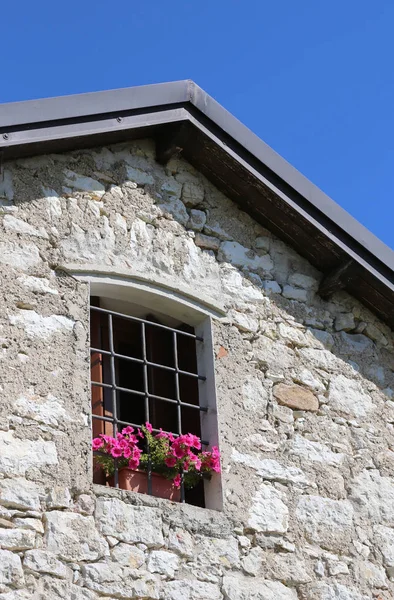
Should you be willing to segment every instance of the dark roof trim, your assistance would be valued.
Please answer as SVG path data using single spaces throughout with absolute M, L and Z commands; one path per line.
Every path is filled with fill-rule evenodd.
M 258 212 L 264 217 L 262 185 L 267 193 L 271 192 L 295 215 L 300 227 L 307 223 L 327 239 L 327 249 L 323 247 L 321 260 L 308 254 L 307 244 L 313 237 L 295 240 L 293 245 L 323 271 L 340 266 L 334 263 L 350 257 L 390 292 L 390 315 L 385 318 L 394 326 L 394 252 L 309 181 L 207 94 L 190 80 L 131 88 L 0 105 L 0 151 L 5 159 L 51 151 L 60 151 L 89 144 L 93 145 L 127 139 L 126 135 L 172 135 L 172 127 L 182 122 L 187 123 L 200 132 L 200 152 L 192 135 L 185 141 L 184 156 L 213 179 L 221 169 L 239 178 L 239 185 L 234 181 L 228 190 L 225 183 L 216 177 L 219 186 L 242 205 L 246 189 L 255 192 L 254 204 L 245 200 L 245 209 L 258 218 Z M 289 244 L 296 232 L 287 235 L 283 230 L 288 227 L 281 222 L 278 232 Z M 201 150 L 205 143 L 203 139 L 207 140 L 206 153 L 210 148 L 212 165 L 207 165 Z M 221 151 L 220 157 L 214 148 Z M 249 187 L 245 187 L 247 177 Z

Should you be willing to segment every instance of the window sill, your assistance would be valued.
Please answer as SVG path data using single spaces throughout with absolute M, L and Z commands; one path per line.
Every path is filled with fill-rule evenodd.
M 96 497 L 105 497 L 116 498 L 126 503 L 136 506 L 146 506 L 156 508 L 162 511 L 163 520 L 173 526 L 183 528 L 193 533 L 198 533 L 220 537 L 224 537 L 231 534 L 234 525 L 229 517 L 222 511 L 208 508 L 204 508 L 185 503 L 178 503 L 170 500 L 149 496 L 148 495 L 105 486 L 97 484 L 93 484 L 93 492 Z

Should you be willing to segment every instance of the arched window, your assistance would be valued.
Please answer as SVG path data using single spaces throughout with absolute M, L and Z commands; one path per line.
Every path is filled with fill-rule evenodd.
M 135 435 L 146 422 L 152 426 L 154 436 L 162 431 L 174 439 L 189 432 L 201 439 L 201 450 L 191 448 L 194 455 L 211 450 L 218 442 L 211 322 L 209 314 L 196 307 L 188 300 L 182 302 L 165 291 L 148 291 L 137 286 L 91 282 L 91 370 L 93 439 L 105 435 L 115 438 L 125 427 L 132 427 Z M 94 483 L 114 486 L 217 509 L 221 508 L 220 476 L 215 474 L 211 481 L 203 478 L 191 489 L 187 470 L 181 474 L 179 491 L 169 481 L 163 493 L 163 475 L 155 473 L 153 456 L 153 468 L 145 463 L 138 476 L 122 470 L 123 461 L 111 458 L 110 473 L 105 471 L 99 458 L 95 460 Z M 152 454 L 142 437 L 137 446 L 146 454 Z M 124 476 L 133 477 L 133 483 L 124 485 Z M 96 457 L 102 455 L 100 449 L 95 452 Z

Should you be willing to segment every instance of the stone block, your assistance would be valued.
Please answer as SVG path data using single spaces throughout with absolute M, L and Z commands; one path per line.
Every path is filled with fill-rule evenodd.
M 249 249 L 236 242 L 226 241 L 221 243 L 218 258 L 222 262 L 227 262 L 231 264 L 242 268 L 246 267 L 252 271 L 271 271 L 274 265 L 269 255 L 260 256 L 256 255 L 252 256 L 253 252 Z
M 148 561 L 147 566 L 148 571 L 152 573 L 159 573 L 166 576 L 166 577 L 173 578 L 175 573 L 179 567 L 179 559 L 177 555 L 173 553 L 162 550 L 157 550 L 150 553 Z
M 40 510 L 40 498 L 44 496 L 44 490 L 41 486 L 23 478 L 17 477 L 19 478 L 7 479 L 2 479 L 0 486 L 0 505 L 10 508 L 25 510 Z
M 14 437 L 13 431 L 0 431 L 0 473 L 10 476 L 24 475 L 27 470 L 33 467 L 40 468 L 49 465 L 55 465 L 58 463 L 56 447 L 52 441 L 20 439 Z
M 284 285 L 282 294 L 286 298 L 291 300 L 295 300 L 301 302 L 307 302 L 308 298 L 308 291 L 304 289 L 300 288 L 298 288 L 288 285 Z
M 160 511 L 155 508 L 129 505 L 115 498 L 109 498 L 101 497 L 97 499 L 95 516 L 98 528 L 101 533 L 105 535 L 110 535 L 124 542 L 131 543 L 137 543 L 141 542 L 149 546 L 163 546 L 164 542 L 162 531 L 162 521 Z
M 327 549 L 335 551 L 345 550 L 348 546 L 351 540 L 353 517 L 353 505 L 348 501 L 339 501 L 317 496 L 300 496 L 296 510 L 296 516 L 305 533 L 308 541 L 318 544 Z
M 64 181 L 65 185 L 73 189 L 83 192 L 93 193 L 95 196 L 102 197 L 105 193 L 105 189 L 104 185 L 90 177 L 84 176 L 74 172 L 68 169 L 67 168 L 64 172 L 65 177 Z
M 381 476 L 378 470 L 365 470 L 352 480 L 350 487 L 350 498 L 354 503 L 357 510 L 366 518 L 378 524 L 386 525 L 392 527 L 394 520 L 394 483 L 392 478 Z
M 354 588 L 346 586 L 335 581 L 330 581 L 330 583 L 320 582 L 309 585 L 305 590 L 304 595 L 305 600 L 370 600 L 370 595 L 367 596 L 361 593 Z
M 220 245 L 220 240 L 214 237 L 209 236 L 204 234 L 199 233 L 197 234 L 196 234 L 194 242 L 199 247 L 207 250 L 211 250 L 215 252 L 219 249 Z
M 33 338 L 38 338 L 46 340 L 59 332 L 71 332 L 74 327 L 74 321 L 61 315 L 53 315 L 46 317 L 39 314 L 33 310 L 25 310 L 21 309 L 17 314 L 9 316 L 9 320 L 12 325 L 21 327 L 25 330 L 28 337 Z
M 280 404 L 288 407 L 294 410 L 311 411 L 317 411 L 319 407 L 319 403 L 315 395 L 309 390 L 297 385 L 289 385 L 280 383 L 273 388 L 273 394 Z
M 369 394 L 365 393 L 359 381 L 348 378 L 342 375 L 338 375 L 331 378 L 329 389 L 328 400 L 329 406 L 335 410 L 359 418 L 363 418 L 370 414 L 376 407 L 373 403 Z
M 268 400 L 268 392 L 264 387 L 260 379 L 256 377 L 250 376 L 244 381 L 242 388 L 242 401 L 244 409 L 249 413 L 262 415 L 266 415 Z
M 48 239 L 48 235 L 42 226 L 39 230 L 28 223 L 11 215 L 6 214 L 3 219 L 3 225 L 4 229 L 8 232 L 16 233 L 46 239 Z
M 394 567 L 394 530 L 390 527 L 382 526 L 378 525 L 374 527 L 374 541 L 376 545 L 380 550 L 383 556 L 383 561 L 386 567 Z
M 200 210 L 192 209 L 190 212 L 190 217 L 188 222 L 187 227 L 196 231 L 202 231 L 206 222 L 206 214 L 205 212 Z
M 18 555 L 6 550 L 0 550 L 0 592 L 4 586 L 22 587 L 24 583 L 24 576 L 20 557 Z
M 165 582 L 162 585 L 162 595 L 160 596 L 161 600 L 222 600 L 223 597 L 218 586 L 214 584 L 191 579 L 184 579 L 186 580 L 181 580 Z
M 288 528 L 288 523 L 289 513 L 286 503 L 285 505 L 286 498 L 282 492 L 267 484 L 263 484 L 259 489 L 253 498 L 247 521 L 248 527 L 257 532 L 282 534 L 286 532 Z
M 346 455 L 342 453 L 336 453 L 330 450 L 326 445 L 312 441 L 300 435 L 296 435 L 293 440 L 290 441 L 287 446 L 288 454 L 298 456 L 303 461 L 315 462 L 336 467 L 340 467 L 343 463 L 345 461 Z
M 20 529 L 15 528 L 11 529 L 0 529 L 0 548 L 12 551 L 19 551 L 31 549 L 35 546 L 36 535 L 35 531 L 30 530 L 26 529 Z
M 286 586 L 279 582 L 272 581 L 259 578 L 249 577 L 238 575 L 229 575 L 224 577 L 223 582 L 223 590 L 226 600 L 298 600 L 297 591 Z
M 109 563 L 99 562 L 91 564 L 83 565 L 81 571 L 83 584 L 88 588 L 99 593 L 99 594 L 126 600 L 144 598 L 148 598 L 151 600 L 161 600 L 159 582 L 155 575 L 145 572 L 137 571 L 124 567 L 116 563 Z
M 61 559 L 67 561 L 83 561 L 96 560 L 104 556 L 110 555 L 108 545 L 104 538 L 99 534 L 95 526 L 94 518 L 90 516 L 83 516 L 77 513 L 57 511 L 45 512 L 45 547 L 48 551 L 52 552 Z
M 66 566 L 56 558 L 56 556 L 50 552 L 43 550 L 30 550 L 25 553 L 23 564 L 26 569 L 40 573 L 44 573 L 61 578 L 66 578 L 68 571 Z
M 38 249 L 35 245 L 27 243 L 21 244 L 10 241 L 0 241 L 0 264 L 12 267 L 21 271 L 28 271 L 29 269 L 38 265 L 42 262 Z
M 342 313 L 336 317 L 335 320 L 335 330 L 338 331 L 349 331 L 354 329 L 355 327 L 355 321 L 353 313 Z

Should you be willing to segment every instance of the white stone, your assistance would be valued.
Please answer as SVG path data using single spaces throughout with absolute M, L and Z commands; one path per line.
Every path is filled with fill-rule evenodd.
M 304 530 L 308 540 L 318 544 L 325 548 L 336 551 L 342 550 L 346 548 L 350 542 L 351 538 L 353 517 L 353 509 L 352 504 L 348 501 L 339 501 L 317 496 L 301 496 L 296 509 L 296 514 L 297 518 Z
M 55 555 L 47 551 L 37 549 L 39 550 L 31 550 L 26 552 L 23 563 L 24 567 L 27 569 L 41 573 L 46 573 L 61 578 L 67 578 L 67 567 L 57 559 Z
M 225 600 L 298 600 L 297 591 L 286 586 L 279 582 L 231 574 L 224 577 L 223 582 L 223 589 Z M 203 600 L 207 600 L 208 596 Z
M 261 568 L 262 564 L 262 559 L 264 554 L 262 548 L 257 546 L 251 549 L 250 551 L 242 561 L 242 568 L 246 573 L 250 575 L 257 576 Z
M 142 567 L 145 563 L 145 556 L 144 552 L 135 546 L 130 545 L 125 543 L 120 543 L 116 540 L 117 544 L 111 551 L 112 559 L 118 562 L 124 566 L 134 569 L 138 569 Z
M 44 532 L 44 528 L 42 522 L 37 518 L 14 518 L 13 523 L 16 527 L 21 528 L 30 529 L 38 533 L 43 534 Z
M 334 581 L 330 581 L 330 583 L 320 582 L 313 584 L 307 587 L 305 598 L 307 600 L 370 600 L 371 596 L 367 596 L 362 594 L 354 588 L 350 588 Z
M 292 587 L 306 584 L 312 581 L 312 578 L 306 561 L 300 557 L 296 556 L 283 555 L 282 552 L 278 554 L 270 554 L 267 558 L 268 576 L 272 579 L 278 580 L 287 585 Z
M 328 398 L 329 406 L 335 410 L 351 415 L 357 418 L 364 418 L 376 408 L 369 395 L 364 392 L 359 382 L 341 375 L 337 375 L 331 379 Z
M 228 315 L 230 319 L 231 319 L 233 323 L 240 331 L 245 332 L 250 332 L 254 333 L 258 331 L 259 327 L 259 322 L 254 318 L 248 314 L 243 313 L 235 310 L 231 310 Z
M 50 188 L 42 187 L 42 191 L 44 195 L 44 198 L 46 203 L 47 213 L 51 220 L 60 219 L 62 215 L 61 201 L 56 191 Z
M 231 299 L 237 298 L 242 301 L 248 302 L 263 301 L 264 297 L 263 293 L 253 285 L 245 285 L 245 279 L 238 270 L 225 268 L 221 271 L 222 283 L 224 289 L 229 295 Z
M 300 288 L 298 288 L 288 285 L 284 285 L 282 294 L 286 298 L 291 300 L 295 300 L 301 302 L 307 302 L 308 298 L 308 291 L 304 289 Z
M 3 198 L 10 202 L 12 202 L 14 198 L 14 191 L 13 184 L 12 175 L 10 171 L 5 168 L 0 178 L 0 198 Z
M 162 596 L 159 597 L 163 600 L 222 600 L 223 597 L 218 586 L 214 584 L 196 580 L 186 579 L 184 580 L 171 581 L 163 583 L 162 590 Z
M 293 273 L 289 278 L 289 284 L 293 286 L 309 290 L 317 289 L 318 285 L 318 281 L 314 278 L 310 276 L 299 273 Z
M 300 459 L 312 462 L 316 462 L 333 466 L 338 467 L 342 465 L 345 459 L 346 455 L 342 453 L 336 453 L 331 451 L 326 445 L 312 441 L 300 435 L 296 435 L 288 445 L 288 450 L 289 454 L 298 456 Z
M 63 560 L 72 561 L 96 560 L 104 556 L 109 555 L 109 550 L 108 545 L 104 538 L 100 536 L 96 529 L 95 525 L 94 518 L 90 516 L 83 516 L 77 513 L 57 511 L 45 512 L 45 547 Z
M 386 574 L 384 568 L 369 561 L 357 561 L 354 566 L 354 570 L 355 576 L 356 581 L 362 584 L 366 585 L 371 588 L 380 588 L 382 589 L 387 588 L 387 583 Z
M 365 470 L 358 475 L 351 483 L 350 494 L 350 498 L 354 503 L 358 511 L 366 518 L 378 524 L 392 526 L 394 522 L 394 483 L 391 477 L 384 477 L 380 475 L 379 471 L 369 470 Z
M 382 553 L 385 566 L 390 567 L 394 567 L 394 528 L 378 525 L 373 528 L 374 534 L 374 538 L 376 545 Z
M 334 354 L 327 350 L 321 350 L 313 348 L 301 348 L 298 352 L 305 362 L 305 363 L 308 368 L 313 367 L 320 368 L 327 371 L 333 371 L 337 369 L 340 362 L 338 358 Z
M 63 423 L 71 420 L 71 418 L 67 412 L 57 399 L 49 393 L 47 398 L 32 394 L 30 395 L 22 396 L 17 399 L 13 406 L 14 413 L 24 418 L 31 419 L 38 422 L 57 427 L 59 423 Z
M 374 345 L 371 339 L 361 334 L 349 334 L 342 331 L 340 334 L 340 350 L 341 354 L 347 355 L 351 356 L 355 354 L 371 355 L 374 349 Z
M 290 342 L 296 346 L 300 346 L 300 347 L 308 345 L 308 341 L 306 336 L 304 332 L 298 328 L 292 327 L 284 323 L 280 323 L 278 327 L 278 332 L 280 337 L 289 342 Z
M 33 467 L 40 468 L 45 466 L 58 464 L 57 454 L 55 445 L 52 441 L 21 439 L 15 438 L 13 431 L 0 431 L 0 473 L 10 476 L 19 476 L 24 475 L 26 471 Z
M 256 255 L 251 258 L 249 255 L 253 252 L 249 249 L 236 242 L 224 241 L 221 245 L 219 250 L 218 259 L 223 262 L 229 262 L 229 263 L 239 267 L 246 267 L 251 270 L 271 271 L 273 268 L 273 263 L 269 255 L 260 256 Z
M 269 251 L 271 242 L 270 238 L 266 236 L 260 236 L 255 239 L 254 247 L 258 249 L 264 250 L 267 252 Z
M 107 535 L 111 535 L 121 541 L 129 543 L 137 543 L 141 542 L 149 546 L 162 546 L 164 542 L 162 531 L 162 522 L 159 510 L 151 507 L 135 506 L 124 503 L 116 498 L 104 498 L 102 497 L 97 499 L 96 508 L 96 519 L 98 527 L 102 534 Z
M 290 483 L 302 486 L 310 485 L 310 483 L 303 472 L 298 468 L 290 466 L 286 466 L 273 459 L 261 459 L 255 455 L 241 453 L 233 448 L 231 458 L 235 462 L 239 463 L 256 470 L 263 479 L 277 481 L 286 484 Z
M 353 313 L 342 313 L 336 317 L 335 320 L 335 330 L 338 331 L 349 331 L 355 328 L 355 321 Z
M 174 578 L 175 571 L 177 571 L 179 567 L 179 560 L 178 556 L 171 552 L 158 550 L 156 551 L 152 551 L 150 555 L 148 560 L 147 567 L 148 571 L 152 573 L 159 573 L 165 575 L 170 578 Z
M 155 576 L 148 573 L 135 572 L 135 570 L 124 567 L 117 563 L 99 563 L 83 565 L 81 570 L 83 578 L 83 584 L 90 589 L 98 592 L 98 594 L 127 600 L 132 599 L 146 598 L 150 600 L 160 600 L 158 582 Z
M 196 231 L 202 231 L 203 228 L 206 222 L 206 214 L 205 212 L 200 210 L 192 209 L 190 212 L 190 217 L 187 226 L 192 229 Z
M 174 196 L 175 197 L 169 197 L 167 201 L 159 203 L 158 206 L 164 213 L 168 213 L 172 215 L 177 222 L 186 227 L 189 220 L 189 216 L 185 206 L 181 200 Z
M 264 290 L 267 294 L 279 294 L 283 291 L 281 287 L 276 281 L 272 280 L 266 280 L 262 282 L 262 286 Z
M 385 346 L 389 343 L 388 342 L 387 338 L 380 329 L 371 323 L 368 323 L 367 326 L 364 331 L 366 335 L 374 341 L 384 346 Z
M 47 507 L 52 509 L 59 508 L 69 508 L 71 501 L 71 497 L 69 489 L 67 487 L 59 486 L 53 486 L 49 491 L 46 501 L 47 503 Z
M 6 585 L 12 585 L 10 586 L 21 587 L 24 583 L 24 578 L 21 561 L 18 555 L 6 550 L 0 550 L 0 591 Z
M 173 197 L 180 198 L 182 190 L 182 184 L 173 178 L 169 178 L 163 183 L 161 187 L 161 191 L 168 197 L 168 196 Z
M 11 508 L 25 510 L 40 510 L 40 497 L 44 497 L 44 488 L 33 482 L 19 477 L 17 478 L 1 480 L 0 487 L 0 504 L 8 508 Z
M 202 203 L 204 199 L 204 186 L 188 182 L 185 182 L 182 189 L 182 199 L 184 203 L 188 206 L 196 206 Z
M 26 529 L 19 529 L 15 528 L 11 529 L 4 529 L 0 528 L 0 548 L 9 550 L 14 551 L 20 551 L 28 549 L 34 548 L 35 544 L 36 535 L 35 531 Z
M 189 558 L 193 557 L 194 551 L 194 542 L 193 538 L 189 532 L 183 529 L 179 528 L 175 530 L 170 530 L 168 538 L 168 546 L 169 550 L 176 552 L 181 555 Z
M 38 237 L 48 239 L 48 235 L 43 227 L 39 229 L 36 228 L 22 220 L 8 214 L 3 217 L 3 225 L 6 231 L 11 232 L 30 235 L 34 237 Z
M 61 315 L 52 315 L 47 317 L 43 316 L 32 310 L 21 310 L 17 314 L 9 316 L 9 320 L 12 325 L 22 326 L 25 330 L 28 337 L 32 338 L 37 337 L 43 339 L 47 339 L 58 332 L 67 331 L 69 332 L 73 330 L 74 325 L 74 321 Z
M 70 170 L 66 169 L 64 172 L 65 178 L 65 185 L 70 187 L 70 188 L 85 192 L 93 193 L 95 196 L 102 197 L 105 193 L 105 186 L 99 182 L 89 177 L 83 176 Z
M 258 377 L 249 376 L 244 382 L 242 386 L 242 402 L 244 409 L 250 413 L 255 413 L 263 416 L 267 412 L 268 394 L 261 381 Z
M 21 275 L 17 280 L 22 286 L 31 291 L 38 293 L 44 294 L 49 293 L 49 294 L 58 295 L 58 291 L 51 286 L 51 282 L 46 278 L 37 277 L 26 275 Z
M 308 331 L 313 337 L 312 341 L 313 345 L 319 348 L 323 347 L 329 350 L 333 348 L 335 343 L 334 338 L 329 332 L 319 329 L 309 328 Z
M 286 498 L 282 492 L 267 484 L 263 484 L 253 498 L 248 518 L 248 526 L 256 532 L 271 533 L 285 533 L 288 528 L 289 511 L 285 503 Z
M 238 540 L 234 537 L 226 538 L 203 537 L 196 541 L 196 554 L 198 562 L 205 565 L 209 569 L 213 565 L 229 568 L 240 566 L 239 565 L 240 556 L 239 558 Z
M 318 393 L 324 392 L 326 388 L 322 382 L 313 374 L 307 369 L 303 369 L 296 374 L 293 379 L 296 383 L 300 383 L 314 391 Z
M 154 185 L 154 180 L 153 175 L 149 173 L 140 168 L 136 167 L 126 166 L 126 171 L 127 179 L 141 186 L 146 185 Z
M 38 248 L 34 245 L 26 243 L 20 245 L 15 242 L 6 242 L 0 241 L 0 264 L 7 265 L 22 271 L 26 271 L 42 262 L 39 253 Z

